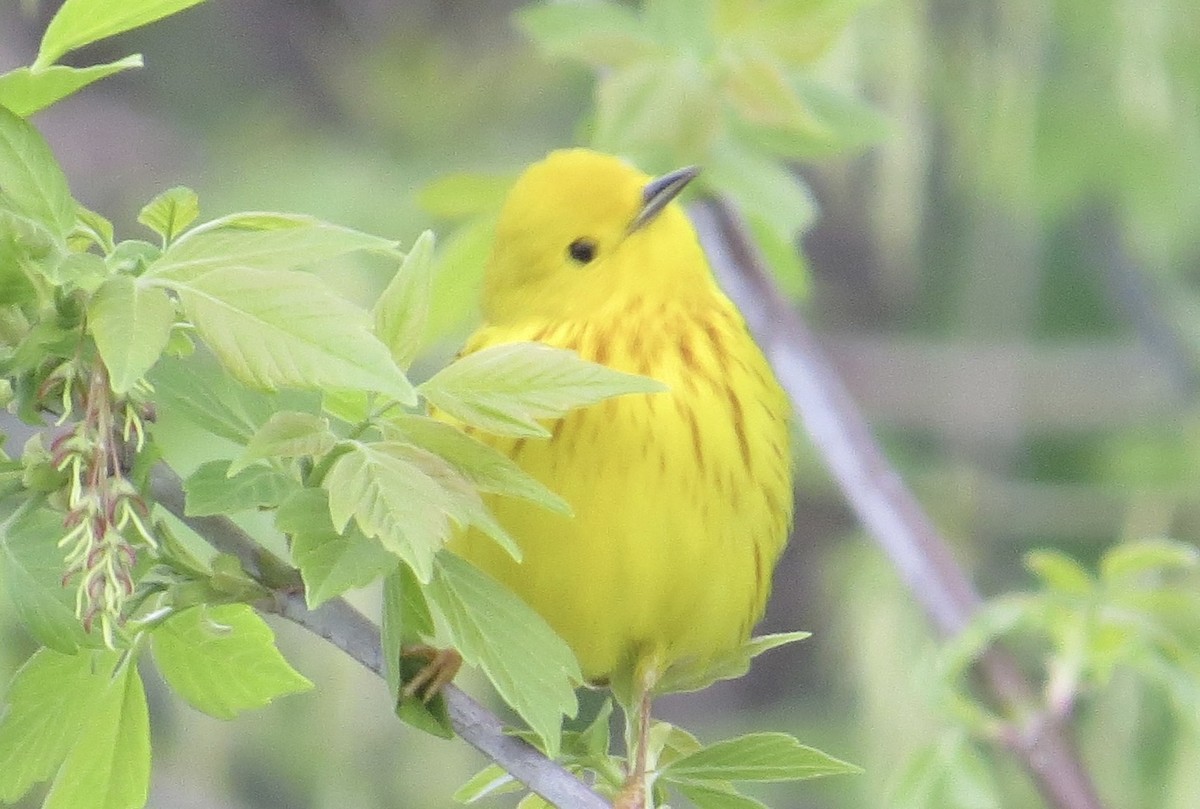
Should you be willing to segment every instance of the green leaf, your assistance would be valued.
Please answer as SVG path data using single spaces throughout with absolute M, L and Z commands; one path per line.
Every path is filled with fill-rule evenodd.
M 202 0 L 66 0 L 59 9 L 47 28 L 34 64 L 34 68 L 46 68 L 66 53 L 94 42 L 147 24 L 197 4 Z
M 164 245 L 171 243 L 199 216 L 199 200 L 195 192 L 189 188 L 178 186 L 162 192 L 141 209 L 138 215 L 138 221 L 162 237 Z
M 349 451 L 338 457 L 322 482 L 322 487 L 329 493 L 330 512 L 335 530 L 343 531 L 352 518 L 366 536 L 379 539 L 383 546 L 407 563 L 422 582 L 428 582 L 432 575 L 434 555 L 444 542 L 449 532 L 448 513 L 452 510 L 446 493 L 414 460 L 410 447 L 392 442 L 367 444 L 354 441 Z
M 84 806 L 100 809 L 141 809 L 146 803 L 150 779 L 150 745 L 148 712 L 144 690 L 136 665 L 127 660 L 107 682 L 91 708 L 89 718 L 74 746 L 68 754 L 43 805 L 43 809 L 77 809 Z
M 514 792 L 521 789 L 522 785 L 518 782 L 505 770 L 497 764 L 490 764 L 474 775 L 452 795 L 452 800 L 462 804 L 469 804 L 477 802 L 486 797 Z
M 690 783 L 677 785 L 678 790 L 699 809 L 767 809 L 766 805 L 756 799 L 740 794 L 730 783 L 714 782 Z
M 558 754 L 562 715 L 573 716 L 577 709 L 574 687 L 582 678 L 573 653 L 540 616 L 504 587 L 456 555 L 446 552 L 438 555 L 434 577 L 424 590 L 430 604 L 446 623 L 455 648 L 466 662 L 480 667 L 505 701 L 524 719 L 543 742 L 547 754 L 552 758 Z
M 152 634 L 152 646 L 155 662 L 167 683 L 193 707 L 218 718 L 229 719 L 245 710 L 265 706 L 277 697 L 312 689 L 312 683 L 294 670 L 275 647 L 273 632 L 247 604 L 228 604 L 217 606 L 199 606 L 188 609 L 166 620 Z
M 528 6 L 518 11 L 517 20 L 523 30 L 533 39 L 544 54 L 583 62 L 598 67 L 620 67 L 660 50 L 633 10 L 611 2 L 578 2 L 574 3 L 545 3 Z
M 0 76 L 0 104 L 18 116 L 27 117 L 74 93 L 96 81 L 126 70 L 144 66 L 141 55 L 132 55 L 113 62 L 80 68 L 56 65 L 38 69 L 27 67 L 17 68 Z
M 700 690 L 720 680 L 735 679 L 744 675 L 749 669 L 753 659 L 766 651 L 810 637 L 810 632 L 791 632 L 760 636 L 749 639 L 740 646 L 697 667 L 680 664 L 668 669 L 655 687 L 655 693 L 674 693 Z
M 269 458 L 286 458 L 323 455 L 333 449 L 338 438 L 331 430 L 327 419 L 312 413 L 285 411 L 274 413 L 251 437 L 244 452 L 230 467 L 229 472 L 235 474 L 256 461 Z
M 326 493 L 318 489 L 307 488 L 297 492 L 281 504 L 276 515 L 276 527 L 291 536 L 291 555 L 304 580 L 306 601 L 310 610 L 350 589 L 366 586 L 397 566 L 396 556 L 384 549 L 378 540 L 367 537 L 351 527 L 340 533 L 333 528 Z
M 497 434 L 545 438 L 550 433 L 535 420 L 560 417 L 573 408 L 589 405 L 613 396 L 634 393 L 651 393 L 665 391 L 667 387 L 655 380 L 623 373 L 582 359 L 574 352 L 534 343 L 510 343 L 487 347 L 458 359 L 417 388 L 431 403 L 460 421 Z
M 797 174 L 779 161 L 750 149 L 744 144 L 726 139 L 715 144 L 701 178 L 708 186 L 733 200 L 744 215 L 760 219 L 777 237 L 790 243 L 816 219 L 817 205 Z
M 403 684 L 418 675 L 429 662 L 420 655 L 405 655 L 405 647 L 420 642 L 434 632 L 433 620 L 418 581 L 406 565 L 394 563 L 392 571 L 384 580 L 382 621 L 381 628 L 385 678 L 394 701 L 396 715 L 403 721 L 433 735 L 443 738 L 452 738 L 454 733 L 443 694 L 436 694 L 428 701 L 416 696 L 407 697 L 402 692 Z
M 434 250 L 434 238 L 432 232 L 427 230 L 417 239 L 393 278 L 380 296 L 373 310 L 376 335 L 389 350 L 398 366 L 407 369 L 420 348 L 429 314 Z
M 276 507 L 300 488 L 300 483 L 287 474 L 263 465 L 253 465 L 230 476 L 230 462 L 226 460 L 215 460 L 204 463 L 191 474 L 184 483 L 186 498 L 186 512 L 188 516 L 208 516 L 218 514 L 229 514 L 251 509 Z
M 71 196 L 66 178 L 45 141 L 32 125 L 0 106 L 0 200 L 7 200 L 17 212 L 29 218 L 56 236 L 64 239 L 75 223 L 75 203 Z
M 1095 588 L 1095 581 L 1079 563 L 1062 553 L 1044 549 L 1029 552 L 1025 557 L 1025 566 L 1040 578 L 1049 589 L 1068 595 L 1085 596 Z
M 82 238 L 99 247 L 106 255 L 115 250 L 113 225 L 109 220 L 97 213 L 81 205 L 76 205 L 76 224 L 71 238 Z
M 249 386 L 272 390 L 282 387 L 317 389 L 325 387 L 377 391 L 411 406 L 417 399 L 411 385 L 380 342 L 367 330 L 363 311 L 336 295 L 315 276 L 302 273 L 228 267 L 168 283 L 179 295 L 184 308 L 202 338 L 232 375 Z
M 175 315 L 175 307 L 163 289 L 143 286 L 134 278 L 124 274 L 107 277 L 89 302 L 87 316 L 88 330 L 92 335 L 109 374 L 110 388 L 118 395 L 124 395 L 144 376 L 160 357 L 166 346 Z
M 793 737 L 780 733 L 755 733 L 715 743 L 670 764 L 663 770 L 663 777 L 673 781 L 692 783 L 710 781 L 792 781 L 827 775 L 861 772 L 860 768 L 832 757 L 816 749 L 802 745 Z
M 210 358 L 196 355 L 185 359 L 165 358 L 157 364 L 150 373 L 150 381 L 154 385 L 160 410 L 173 412 L 217 436 L 244 445 L 250 441 L 260 425 L 267 421 L 273 411 L 286 407 L 282 396 L 247 390 L 230 380 Z
M 568 503 L 522 469 L 507 456 L 495 449 L 474 439 L 452 425 L 425 416 L 404 414 L 389 421 L 389 425 L 398 429 L 407 439 L 445 459 L 481 491 L 523 498 L 558 513 L 569 515 L 573 512 Z
M 37 641 L 58 652 L 73 654 L 82 646 L 89 645 L 88 638 L 74 612 L 74 591 L 61 583 L 64 570 L 63 550 L 57 547 L 57 541 L 64 533 L 62 514 L 44 508 L 15 509 L 0 525 L 0 577 L 19 621 Z M 8 500 L 3 503 L 6 508 L 14 501 Z
M 1122 543 L 1106 551 L 1100 563 L 1101 576 L 1105 582 L 1113 582 L 1135 580 L 1148 574 L 1191 569 L 1200 564 L 1200 550 L 1190 544 L 1163 538 Z
M 282 271 L 315 265 L 352 252 L 369 251 L 399 256 L 396 242 L 301 215 L 250 212 L 229 215 L 193 228 L 177 239 L 147 271 L 147 276 L 185 282 L 215 270 L 230 269 Z
M 801 132 L 813 139 L 827 139 L 831 135 L 803 104 L 791 84 L 782 66 L 763 52 L 728 52 L 723 62 L 723 94 L 735 113 L 750 124 Z
M 35 784 L 48 779 L 56 770 L 78 739 L 107 687 L 117 654 L 108 652 L 67 655 L 45 648 L 37 651 L 16 673 L 5 697 L 6 706 L 0 717 L 0 801 L 9 804 L 16 802 Z
M 614 153 L 628 154 L 644 163 L 663 154 L 705 154 L 719 131 L 722 117 L 719 97 L 714 93 L 706 71 L 692 59 L 642 60 L 607 75 L 598 86 L 592 146 Z

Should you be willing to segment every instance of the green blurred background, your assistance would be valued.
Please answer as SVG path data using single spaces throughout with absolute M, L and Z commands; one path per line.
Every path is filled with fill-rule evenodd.
M 865 5 L 815 70 L 821 81 L 864 98 L 884 123 L 871 144 L 798 166 L 821 211 L 802 241 L 809 273 L 799 306 L 819 332 L 887 449 L 987 596 L 1033 586 L 1020 557 L 1032 547 L 1057 547 L 1088 563 L 1120 539 L 1166 535 L 1194 542 L 1200 530 L 1200 413 L 1195 406 L 1200 328 L 1200 6 L 1192 0 L 876 0 Z M 100 84 L 35 118 L 65 167 L 76 196 L 133 237 L 137 208 L 163 188 L 182 183 L 199 191 L 204 217 L 247 208 L 301 211 L 409 242 L 424 228 L 454 232 L 420 206 L 420 189 L 440 175 L 465 170 L 509 174 L 552 148 L 578 142 L 578 122 L 590 109 L 593 80 L 587 69 L 540 58 L 510 20 L 518 2 L 387 2 L 383 0 L 216 0 L 78 56 L 81 65 L 142 51 L 147 67 Z M 746 730 L 779 729 L 866 768 L 866 774 L 757 793 L 775 807 L 1037 807 L 1039 801 L 1012 762 L 956 732 L 935 683 L 935 642 L 895 574 L 858 527 L 810 451 L 802 445 L 796 533 L 780 568 L 764 630 L 814 630 L 812 640 L 765 655 L 747 677 L 691 696 L 663 699 L 659 712 L 709 740 Z M 318 689 L 227 724 L 198 714 L 149 684 L 156 746 L 151 806 L 157 809 L 309 809 L 449 806 L 453 789 L 485 762 L 462 743 L 430 740 L 390 716 L 384 686 L 338 653 L 281 624 L 280 645 Z M 1173 710 L 1162 696 L 1120 672 L 1104 692 L 1084 695 L 1078 727 L 1085 758 L 1112 807 L 1193 809 L 1200 804 L 1200 720 Z M 448 356 L 469 326 L 478 276 L 462 269 L 477 253 L 460 243 L 462 256 L 439 281 L 439 327 L 426 368 Z M 29 63 L 54 4 L 0 0 L 0 70 Z M 331 268 L 329 278 L 365 301 L 387 281 L 382 267 Z M 6 676 L 33 647 L 1 613 L 0 667 Z

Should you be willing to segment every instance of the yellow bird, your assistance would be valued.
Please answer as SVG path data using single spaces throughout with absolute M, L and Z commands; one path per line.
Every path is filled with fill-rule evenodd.
M 637 763 L 629 774 L 624 805 L 639 805 L 644 775 L 650 698 L 661 675 L 675 665 L 700 667 L 744 642 L 763 612 L 774 568 L 789 531 L 793 510 L 788 401 L 734 306 L 716 285 L 694 229 L 675 197 L 699 171 L 688 167 L 654 179 L 615 157 L 579 148 L 554 152 L 520 176 L 504 203 L 484 281 L 483 325 L 469 340 L 463 353 L 516 341 L 535 341 L 575 351 L 588 360 L 662 381 L 670 392 L 614 398 L 547 424 L 553 435 L 547 440 L 484 437 L 574 507 L 569 518 L 515 499 L 491 498 L 487 504 L 523 550 L 523 562 L 516 562 L 488 538 L 472 532 L 456 542 L 453 549 L 516 592 L 570 644 L 588 680 L 599 685 L 620 677 L 632 684 L 639 721 Z

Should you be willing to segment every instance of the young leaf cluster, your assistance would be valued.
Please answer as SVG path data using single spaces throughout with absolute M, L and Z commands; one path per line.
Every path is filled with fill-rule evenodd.
M 546 2 L 526 7 L 517 16 L 521 26 L 545 55 L 583 63 L 596 71 L 595 106 L 588 127 L 592 144 L 600 150 L 629 156 L 648 170 L 665 171 L 690 163 L 702 166 L 701 186 L 736 203 L 748 222 L 752 235 L 780 277 L 795 292 L 804 278 L 794 240 L 816 218 L 812 195 L 785 162 L 812 158 L 866 143 L 880 132 L 879 122 L 861 102 L 833 90 L 814 76 L 813 68 L 840 35 L 860 5 L 860 0 L 827 0 L 823 2 L 759 2 L 752 0 L 647 0 L 638 10 L 616 2 L 569 4 Z
M 1104 554 L 1095 573 L 1066 555 L 1054 550 L 1038 550 L 1026 556 L 1026 565 L 1039 580 L 1039 590 L 997 598 L 983 609 L 972 625 L 945 650 L 943 662 L 951 683 L 957 683 L 978 655 L 1000 638 L 1024 637 L 1038 640 L 1046 649 L 1042 698 L 1051 716 L 1066 718 L 1080 698 L 1104 688 L 1119 669 L 1135 673 L 1143 681 L 1162 690 L 1184 715 L 1194 713 L 1200 702 L 1200 595 L 1195 588 L 1195 576 L 1200 567 L 1200 555 L 1193 546 L 1170 539 L 1130 541 L 1113 547 Z M 978 734 L 990 736 L 1003 731 L 1007 718 L 993 716 L 958 690 L 953 691 L 954 708 Z

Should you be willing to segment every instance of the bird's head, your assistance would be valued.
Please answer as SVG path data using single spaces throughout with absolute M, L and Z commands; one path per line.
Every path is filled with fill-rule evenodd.
M 699 170 L 688 167 L 654 179 L 616 157 L 584 149 L 558 150 L 526 170 L 511 189 L 501 212 L 485 282 L 484 307 L 487 320 L 497 324 L 531 317 L 564 318 L 592 312 L 623 297 L 687 294 L 688 288 L 706 287 L 711 278 L 694 230 L 675 198 Z

